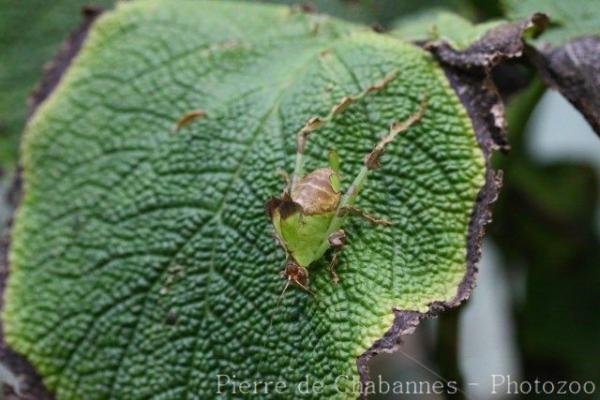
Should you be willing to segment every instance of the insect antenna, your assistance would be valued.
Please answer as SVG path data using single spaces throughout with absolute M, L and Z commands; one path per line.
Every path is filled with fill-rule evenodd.
M 267 335 L 270 333 L 275 315 L 276 315 L 283 300 L 284 296 L 292 282 L 298 285 L 302 289 L 309 293 L 311 295 L 317 300 L 318 300 L 317 294 L 306 286 L 298 281 L 299 280 L 294 280 L 289 276 L 286 282 L 281 293 L 278 298 L 274 312 L 270 320 L 269 327 L 267 331 Z
M 300 281 L 295 280 L 294 283 L 298 285 L 301 288 L 310 294 L 314 297 L 317 298 L 317 294 L 306 286 L 299 282 Z M 286 288 L 287 290 L 287 286 L 289 286 L 289 282 L 285 285 L 284 292 Z M 283 296 L 283 293 L 282 294 Z
M 283 297 L 285 294 L 290 285 L 292 280 L 288 276 L 288 278 L 281 293 L 278 297 L 278 299 L 276 303 L 276 306 L 270 320 L 269 326 L 267 332 L 267 336 L 270 332 L 273 324 L 274 317 L 276 316 L 283 299 Z
M 287 282 L 286 282 L 282 291 L 278 298 L 277 303 L 277 305 L 278 307 L 281 303 L 283 299 L 283 297 L 290 285 L 292 281 L 291 278 L 288 278 Z

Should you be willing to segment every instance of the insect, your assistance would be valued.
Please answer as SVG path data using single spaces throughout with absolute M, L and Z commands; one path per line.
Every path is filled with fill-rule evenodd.
M 272 197 L 265 204 L 268 216 L 273 226 L 274 236 L 286 254 L 285 268 L 282 273 L 286 280 L 282 296 L 292 282 L 309 293 L 309 266 L 320 259 L 331 249 L 332 253 L 329 269 L 333 282 L 338 283 L 338 278 L 335 268 L 346 239 L 346 234 L 342 228 L 346 219 L 350 215 L 360 216 L 373 224 L 382 225 L 390 225 L 389 221 L 377 218 L 354 206 L 355 203 L 369 173 L 379 167 L 379 160 L 385 148 L 389 144 L 401 133 L 407 130 L 414 124 L 421 120 L 426 110 L 426 101 L 424 96 L 417 111 L 404 121 L 391 124 L 388 132 L 365 157 L 361 169 L 348 189 L 342 194 L 339 158 L 333 150 L 329 154 L 329 166 L 304 174 L 304 150 L 309 135 L 343 112 L 351 104 L 372 92 L 380 90 L 397 76 L 398 71 L 393 71 L 380 81 L 372 85 L 353 97 L 345 97 L 333 107 L 327 116 L 310 118 L 297 134 L 297 146 L 295 166 L 291 180 L 284 172 L 280 173 L 286 182 L 281 198 Z

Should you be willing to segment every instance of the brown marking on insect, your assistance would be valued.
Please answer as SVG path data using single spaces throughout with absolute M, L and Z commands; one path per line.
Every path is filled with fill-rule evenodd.
M 324 125 L 325 121 L 320 117 L 313 117 L 308 120 L 304 126 L 300 131 L 298 135 L 297 144 L 297 152 L 304 153 L 305 144 L 309 134 Z
M 312 37 L 318 35 L 319 31 L 320 31 L 322 26 L 326 23 L 329 18 L 328 16 L 320 14 L 309 14 L 309 25 L 310 23 L 309 33 Z
M 292 258 L 288 258 L 283 274 L 288 280 L 288 282 L 293 282 L 302 288 L 310 292 L 308 288 L 309 281 L 308 277 L 308 273 L 306 269 L 298 265 Z M 285 287 L 284 290 L 285 293 Z
M 176 122 L 174 131 L 176 132 L 193 121 L 197 119 L 203 118 L 207 116 L 207 115 L 206 111 L 199 109 L 185 113 L 177 122 Z
M 274 211 L 278 208 L 282 201 L 278 198 L 272 197 L 265 202 L 265 210 L 267 215 L 270 220 L 272 220 Z
M 341 99 L 339 103 L 334 106 L 331 111 L 332 116 L 334 116 L 346 110 L 354 101 L 355 100 L 351 97 L 346 96 Z
M 321 61 L 326 62 L 331 62 L 331 59 L 332 61 L 334 57 L 333 57 L 331 49 L 324 49 L 319 53 L 319 57 Z
M 369 93 L 382 90 L 386 86 L 398 76 L 399 72 L 400 71 L 396 69 L 387 74 L 384 78 L 377 82 L 373 84 L 367 89 L 367 93 Z
M 331 178 L 335 173 L 331 168 L 322 168 L 316 170 L 302 178 L 294 187 L 291 196 L 293 201 L 301 206 L 302 210 L 305 215 L 311 215 L 328 212 L 336 210 L 341 198 L 341 193 L 332 187 Z
M 345 245 L 347 237 L 344 231 L 345 230 L 339 229 L 340 230 L 336 231 L 329 236 L 328 240 L 330 244 L 334 249 L 339 250 Z
M 313 117 L 308 120 L 303 129 L 306 132 L 310 132 L 314 131 L 318 129 L 324 124 L 324 120 L 320 117 Z
M 295 203 L 287 192 L 284 193 L 281 199 L 273 197 L 268 200 L 265 204 L 265 210 L 269 219 L 272 219 L 275 211 L 276 209 L 283 220 L 289 217 L 289 216 L 301 211 L 302 207 L 297 203 Z

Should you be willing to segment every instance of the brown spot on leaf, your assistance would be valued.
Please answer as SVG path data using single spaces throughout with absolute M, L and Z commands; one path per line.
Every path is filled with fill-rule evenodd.
M 175 132 L 179 131 L 179 130 L 193 121 L 202 118 L 206 117 L 207 115 L 206 111 L 205 111 L 201 109 L 197 109 L 186 113 L 176 122 L 175 127 Z

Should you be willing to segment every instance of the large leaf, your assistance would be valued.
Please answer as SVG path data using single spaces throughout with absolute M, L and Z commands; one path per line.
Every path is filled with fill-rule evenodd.
M 427 52 L 398 40 L 317 15 L 307 15 L 282 7 L 222 2 L 180 1 L 142 1 L 120 5 L 116 11 L 103 15 L 94 26 L 82 50 L 50 98 L 42 104 L 28 126 L 23 145 L 24 193 L 12 232 L 11 269 L 4 312 L 6 340 L 28 357 L 60 399 L 212 398 L 217 393 L 218 373 L 239 381 L 273 380 L 286 382 L 288 397 L 306 378 L 326 385 L 308 397 L 355 397 L 358 360 L 364 380 L 364 362 L 379 349 L 390 348 L 434 306 L 454 306 L 467 297 L 472 287 L 482 225 L 487 219 L 486 207 L 496 191 L 486 161 L 492 142 L 479 115 L 465 109 L 442 70 Z M 343 185 L 348 186 L 366 154 L 392 121 L 402 120 L 415 111 L 422 95 L 430 103 L 422 121 L 390 146 L 357 203 L 360 207 L 394 221 L 392 228 L 374 228 L 355 220 L 345 228 L 350 240 L 341 258 L 339 286 L 332 283 L 322 262 L 311 269 L 312 296 L 300 290 L 290 290 L 279 307 L 276 300 L 284 284 L 278 274 L 285 256 L 271 239 L 271 228 L 262 208 L 265 199 L 282 191 L 276 170 L 292 168 L 296 133 L 312 116 L 325 115 L 343 96 L 356 94 L 396 70 L 398 75 L 383 89 L 354 104 L 311 138 L 307 148 L 308 168 L 323 166 L 329 149 L 336 148 L 342 159 Z M 174 124 L 184 113 L 201 108 L 208 114 L 173 133 Z M 231 386 L 221 389 L 233 397 Z

